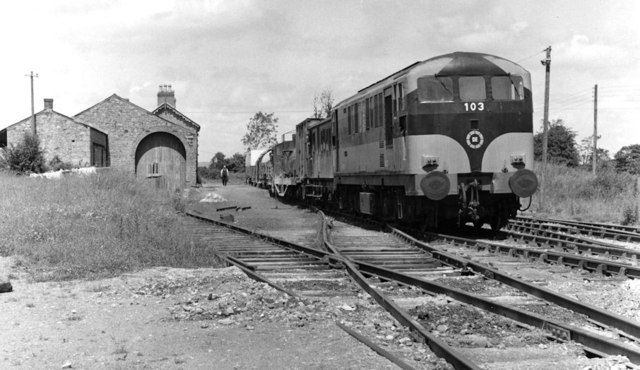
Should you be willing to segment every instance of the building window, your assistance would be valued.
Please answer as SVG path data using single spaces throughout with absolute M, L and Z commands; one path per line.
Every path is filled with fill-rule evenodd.
M 159 164 L 156 162 L 152 163 L 151 162 L 148 166 L 148 177 L 155 177 L 159 176 Z

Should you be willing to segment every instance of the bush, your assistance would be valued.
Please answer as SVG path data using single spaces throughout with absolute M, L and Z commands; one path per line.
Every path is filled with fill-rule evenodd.
M 201 166 L 197 168 L 198 174 L 201 178 L 203 180 L 210 180 L 218 178 L 219 172 L 219 170 L 217 170 L 207 167 L 206 167 Z
M 35 136 L 27 132 L 24 136 L 22 141 L 15 146 L 5 148 L 6 162 L 9 169 L 22 173 L 34 172 L 39 173 L 46 171 L 44 152 L 40 146 L 40 142 L 37 136 Z
M 68 170 L 69 170 L 74 167 L 71 163 L 62 161 L 58 155 L 56 155 L 49 161 L 48 166 L 51 171 Z

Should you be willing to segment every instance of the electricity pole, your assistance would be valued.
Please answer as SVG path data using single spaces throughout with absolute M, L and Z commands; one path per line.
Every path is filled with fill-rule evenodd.
M 592 167 L 592 171 L 594 175 L 596 174 L 597 160 L 597 114 L 598 92 L 598 86 L 597 83 L 594 87 L 594 122 L 593 145 L 593 150 Z
M 31 71 L 30 74 L 25 75 L 25 76 L 30 77 L 31 95 L 31 119 L 32 133 L 35 137 L 37 135 L 36 122 L 36 120 L 34 110 L 34 87 L 33 83 L 34 77 L 38 78 L 38 74 Z
M 542 165 L 541 188 L 541 203 L 544 208 L 544 192 L 545 176 L 547 164 L 548 138 L 548 132 L 549 94 L 550 76 L 551 54 L 551 45 L 545 49 L 546 53 L 546 59 L 540 62 L 545 66 L 545 90 L 544 105 L 543 128 L 542 157 Z

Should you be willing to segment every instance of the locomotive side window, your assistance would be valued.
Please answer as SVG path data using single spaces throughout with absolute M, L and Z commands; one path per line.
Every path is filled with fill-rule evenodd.
M 495 76 L 491 78 L 491 82 L 492 96 L 494 100 L 522 100 L 524 96 L 523 82 L 521 76 L 512 75 L 508 76 Z
M 360 131 L 359 128 L 359 104 L 357 103 L 355 103 L 354 108 L 354 133 L 358 133 Z
M 418 79 L 418 94 L 420 102 L 453 102 L 453 83 L 450 77 L 446 77 L 427 76 Z
M 485 100 L 486 98 L 485 82 L 484 77 L 478 76 L 474 76 L 472 77 L 460 77 L 459 79 L 460 99 L 463 101 L 470 101 Z
M 365 101 L 365 126 L 366 130 L 369 130 L 370 126 L 370 117 L 371 119 L 370 110 L 370 98 L 366 98 Z
M 378 112 L 379 108 L 378 101 L 378 96 L 377 94 L 373 96 L 373 127 L 377 127 L 379 126 L 378 121 Z
M 377 106 L 378 108 L 377 123 L 376 127 L 378 127 L 382 126 L 383 117 L 382 102 L 382 93 L 380 93 L 376 96 L 378 97 L 378 102 Z

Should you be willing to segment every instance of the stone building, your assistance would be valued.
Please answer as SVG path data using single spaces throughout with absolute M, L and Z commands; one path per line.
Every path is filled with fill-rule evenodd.
M 36 118 L 38 134 L 44 145 L 47 128 L 40 129 L 42 122 L 49 122 L 39 117 L 45 114 L 57 117 L 55 122 L 66 120 L 56 127 L 67 127 L 54 132 L 50 137 L 55 138 L 55 145 L 49 145 L 44 149 L 52 155 L 58 154 L 63 161 L 76 161 L 79 165 L 99 163 L 95 161 L 97 155 L 88 149 L 86 159 L 74 145 L 79 139 L 72 136 L 70 127 L 80 126 L 87 128 L 87 137 L 85 141 L 89 148 L 96 148 L 104 142 L 105 153 L 103 165 L 134 172 L 140 178 L 155 182 L 158 187 L 168 188 L 172 190 L 196 185 L 198 152 L 198 133 L 201 127 L 178 111 L 174 92 L 170 85 L 161 85 L 157 95 L 158 106 L 152 113 L 115 94 L 70 118 L 53 112 L 52 108 L 38 113 Z M 0 132 L 0 146 L 5 132 L 4 145 L 18 142 L 21 137 L 14 126 L 24 130 L 30 127 L 29 118 L 15 124 Z M 99 143 L 97 137 L 105 139 Z M 80 159 L 88 161 L 80 163 Z
M 96 166 L 101 167 L 109 165 L 108 150 L 108 141 L 107 134 L 97 129 L 75 119 L 64 115 L 53 110 L 53 99 L 44 99 L 44 109 L 35 114 L 36 126 L 36 131 L 43 149 L 45 160 L 49 163 L 56 155 L 62 161 L 70 163 L 75 167 Z M 21 142 L 25 134 L 32 131 L 32 118 L 28 117 L 7 127 L 0 131 L 0 147 Z
M 175 107 L 176 101 L 174 92 L 169 85 L 161 85 L 158 95 L 158 108 L 150 112 L 115 94 L 110 96 L 101 102 L 75 115 L 74 119 L 87 123 L 109 135 L 110 163 L 112 167 L 135 171 L 138 177 L 155 181 L 158 186 L 173 189 L 184 186 L 194 186 L 196 182 L 199 125 L 180 113 Z

